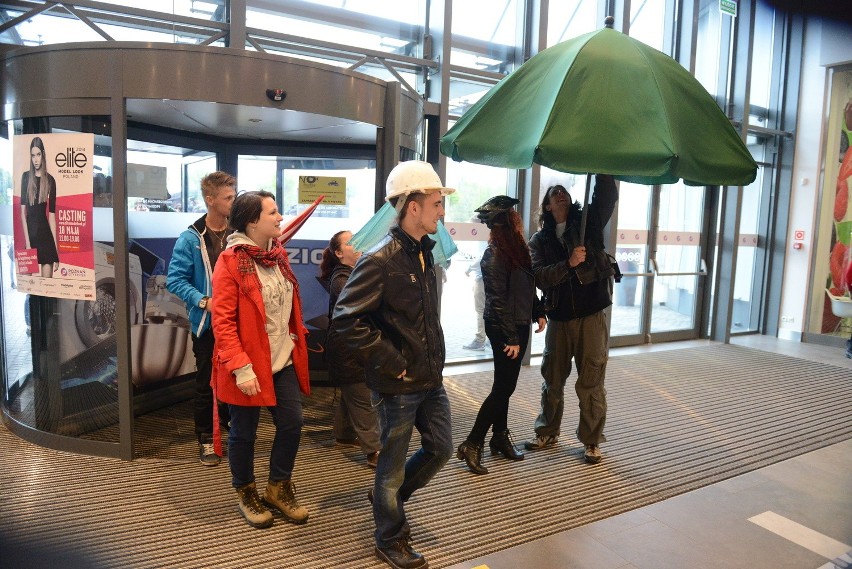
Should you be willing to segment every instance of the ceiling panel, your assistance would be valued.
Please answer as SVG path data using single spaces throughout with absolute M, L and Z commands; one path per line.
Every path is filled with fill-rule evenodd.
M 328 116 L 266 107 L 254 107 L 210 102 L 148 99 L 129 99 L 127 103 L 128 118 L 133 121 L 185 131 L 222 137 L 267 140 L 287 140 L 305 142 L 376 144 L 376 129 L 374 125 Z

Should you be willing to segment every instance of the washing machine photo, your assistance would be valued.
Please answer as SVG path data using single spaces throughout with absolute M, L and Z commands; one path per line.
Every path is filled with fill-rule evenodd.
M 131 326 L 132 383 L 138 387 L 146 386 L 174 378 L 195 371 L 195 361 L 191 346 L 190 326 L 185 303 L 178 297 L 166 289 L 166 274 L 155 274 L 147 277 L 146 282 L 145 308 L 143 321 Z
M 59 356 L 62 363 L 66 362 L 115 334 L 116 286 L 114 263 L 114 250 L 111 245 L 95 242 L 94 252 L 95 266 L 96 296 L 95 300 L 59 300 Z M 143 319 L 142 300 L 142 269 L 138 256 L 131 254 L 129 258 L 129 285 L 130 325 L 139 324 Z

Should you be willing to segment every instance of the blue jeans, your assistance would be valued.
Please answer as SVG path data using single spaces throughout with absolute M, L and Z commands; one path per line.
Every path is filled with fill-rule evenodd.
M 379 455 L 374 484 L 373 514 L 376 525 L 375 540 L 378 547 L 384 548 L 401 538 L 407 537 L 410 532 L 403 506 L 415 491 L 425 486 L 446 463 L 454 452 L 449 401 L 443 386 L 433 389 L 403 394 L 381 394 L 373 392 L 372 399 L 378 415 L 381 432 L 382 451 Z M 409 444 L 414 426 L 420 434 L 422 446 L 406 461 Z
M 303 422 L 301 394 L 293 366 L 288 366 L 273 375 L 274 386 L 276 397 L 276 405 L 267 407 L 272 415 L 275 431 L 270 457 L 269 481 L 290 480 L 298 450 Z M 244 406 L 229 404 L 231 424 L 228 440 L 228 453 L 233 487 L 237 488 L 255 481 L 254 470 L 254 453 L 257 430 L 261 410 L 261 406 Z

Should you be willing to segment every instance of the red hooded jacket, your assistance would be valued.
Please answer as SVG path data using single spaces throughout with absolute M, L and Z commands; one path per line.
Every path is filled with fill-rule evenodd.
M 212 322 L 215 341 L 211 382 L 215 398 L 221 402 L 246 406 L 272 406 L 276 404 L 271 365 L 271 350 L 266 329 L 266 313 L 257 278 L 253 275 L 242 275 L 238 269 L 238 261 L 233 249 L 229 248 L 222 252 L 216 264 L 213 276 L 214 299 L 212 303 Z M 295 344 L 292 354 L 293 365 L 302 393 L 310 395 L 310 388 L 306 336 L 308 332 L 304 325 L 301 304 L 297 282 L 293 282 L 293 304 L 288 327 Z M 251 397 L 242 393 L 236 385 L 234 370 L 251 363 L 260 386 L 260 394 Z M 214 421 L 214 443 L 217 453 L 221 455 L 221 442 L 218 417 Z M 214 415 L 219 410 L 214 404 Z

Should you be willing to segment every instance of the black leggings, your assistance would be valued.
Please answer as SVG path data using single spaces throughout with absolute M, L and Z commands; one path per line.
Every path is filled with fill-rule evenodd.
M 485 322 L 486 334 L 490 341 L 493 353 L 494 363 L 494 381 L 490 392 L 481 406 L 473 427 L 468 437 L 469 441 L 479 444 L 483 443 L 489 427 L 493 426 L 493 432 L 497 433 L 507 430 L 509 399 L 515 390 L 521 366 L 527 347 L 530 331 L 530 324 L 517 327 L 517 334 L 520 344 L 520 351 L 515 359 L 510 359 L 504 351 L 506 339 L 502 333 L 500 327 L 493 323 Z

